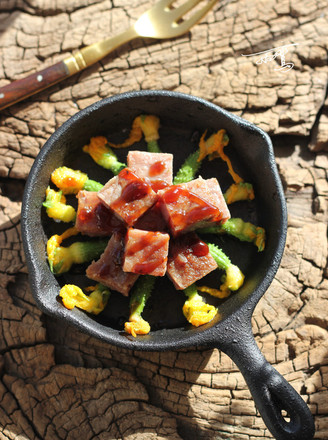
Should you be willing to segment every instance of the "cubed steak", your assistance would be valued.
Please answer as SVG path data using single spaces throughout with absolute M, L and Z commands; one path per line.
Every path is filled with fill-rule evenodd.
M 124 257 L 123 270 L 127 272 L 131 272 L 144 275 L 164 276 L 166 272 L 169 244 L 169 234 L 165 233 L 129 228 L 126 235 Z
M 221 211 L 221 217 L 220 222 L 223 223 L 230 218 L 230 212 L 225 200 L 219 183 L 216 178 L 203 179 L 200 175 L 198 178 L 180 185 L 182 186 L 205 200 L 216 207 Z
M 118 217 L 125 222 L 128 226 L 132 226 L 137 220 L 144 213 L 155 204 L 158 198 L 157 194 L 153 191 L 150 185 L 143 179 L 139 177 L 133 172 L 129 168 L 125 168 L 116 176 L 109 180 L 103 188 L 98 192 L 98 196 L 104 204 L 115 212 Z
M 97 192 L 87 191 L 81 190 L 77 195 L 78 203 L 77 214 L 75 224 L 76 229 L 84 235 L 93 236 L 105 236 L 110 235 L 115 231 L 122 230 L 124 227 L 124 223 L 118 218 L 114 212 L 103 204 L 99 199 Z
M 116 231 L 111 237 L 105 250 L 99 259 L 91 263 L 86 270 L 87 277 L 108 286 L 108 287 L 121 293 L 125 296 L 128 296 L 130 290 L 139 276 L 138 274 L 132 273 L 124 272 L 122 268 L 123 263 L 124 245 L 124 235 Z
M 143 178 L 148 182 L 156 192 L 160 189 L 168 185 L 172 185 L 173 177 L 173 155 L 169 153 L 155 153 L 140 151 L 129 151 L 127 158 L 127 164 L 129 168 L 139 176 Z
M 217 268 L 217 264 L 212 256 L 206 243 L 199 239 L 196 233 L 191 232 L 183 235 L 174 240 L 171 240 L 167 268 L 167 275 L 172 281 L 177 290 L 183 290 L 198 280 L 202 278 Z
M 163 189 L 158 192 L 160 199 L 162 212 L 173 236 L 183 233 L 223 222 L 230 218 L 230 214 L 223 196 L 218 182 L 216 178 L 209 179 L 205 180 L 200 177 L 199 178 L 183 184 L 170 186 Z

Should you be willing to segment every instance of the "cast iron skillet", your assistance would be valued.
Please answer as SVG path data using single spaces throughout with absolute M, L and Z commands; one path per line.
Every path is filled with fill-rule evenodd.
M 246 380 L 258 408 L 268 428 L 278 440 L 311 440 L 315 431 L 312 416 L 303 400 L 287 382 L 263 357 L 254 339 L 251 328 L 251 316 L 256 305 L 271 283 L 280 263 L 285 244 L 287 217 L 285 201 L 274 158 L 271 141 L 265 133 L 253 125 L 202 99 L 179 93 L 164 91 L 142 91 L 123 94 L 102 100 L 77 113 L 59 128 L 45 144 L 32 167 L 25 189 L 22 211 L 22 225 L 23 241 L 33 294 L 38 306 L 47 314 L 67 321 L 82 330 L 111 344 L 134 350 L 154 351 L 179 349 L 194 346 L 218 347 L 230 356 L 240 369 Z M 256 202 L 241 202 L 231 206 L 232 215 L 262 226 L 267 230 L 266 250 L 259 254 L 254 246 L 226 236 L 221 238 L 207 237 L 208 241 L 215 241 L 246 274 L 246 281 L 242 288 L 219 305 L 220 314 L 209 324 L 196 328 L 187 325 L 181 311 L 185 295 L 174 290 L 171 283 L 164 277 L 152 297 L 143 316 L 150 321 L 152 331 L 148 336 L 134 338 L 124 334 L 122 324 L 128 318 L 128 300 L 119 294 L 110 296 L 110 306 L 97 318 L 77 309 L 70 311 L 64 308 L 58 299 L 58 293 L 61 285 L 70 282 L 80 285 L 86 283 L 83 268 L 76 269 L 70 274 L 56 279 L 50 271 L 46 260 L 45 245 L 48 236 L 59 231 L 60 227 L 46 217 L 41 207 L 51 172 L 57 167 L 64 164 L 87 172 L 89 177 L 104 183 L 113 175 L 99 167 L 80 149 L 89 141 L 91 136 L 104 135 L 115 142 L 125 138 L 134 118 L 141 114 L 155 114 L 161 118 L 160 145 L 163 151 L 174 152 L 174 165 L 176 170 L 188 154 L 196 149 L 200 135 L 207 129 L 209 133 L 225 127 L 230 137 L 229 154 L 237 171 L 248 181 L 253 183 L 256 195 Z M 203 165 L 201 172 L 202 177 L 217 177 L 224 191 L 232 182 L 223 161 L 216 160 Z M 218 284 L 218 274 L 213 282 L 213 272 L 206 282 Z M 282 410 L 287 412 L 289 420 L 283 417 Z M 119 151 L 123 160 L 126 152 Z M 141 143 L 136 149 L 145 148 Z

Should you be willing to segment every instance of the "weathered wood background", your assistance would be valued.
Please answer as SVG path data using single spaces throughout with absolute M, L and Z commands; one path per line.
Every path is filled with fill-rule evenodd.
M 272 438 L 256 410 L 243 378 L 232 362 L 220 351 L 202 349 L 164 353 L 134 353 L 110 346 L 42 315 L 35 305 L 29 288 L 20 235 L 20 210 L 24 183 L 34 159 L 47 138 L 69 117 L 93 102 L 119 92 L 151 88 L 176 90 L 203 97 L 257 124 L 272 136 L 279 168 L 285 189 L 289 212 L 289 223 L 287 243 L 281 266 L 272 285 L 257 306 L 253 319 L 254 335 L 265 356 L 301 394 L 315 417 L 316 439 L 328 439 L 328 307 L 327 236 L 328 103 L 327 98 L 328 0 L 233 0 L 219 2 L 203 21 L 188 34 L 175 40 L 158 42 L 137 40 L 123 47 L 92 68 L 24 102 L 3 111 L 0 117 L 0 315 L 0 439 L 7 439 L 203 439 L 254 440 Z M 149 0 L 0 0 L 0 86 L 61 60 L 75 48 L 118 33 L 129 25 L 154 2 Z M 280 59 L 257 65 L 257 57 L 248 55 L 292 43 L 285 60 L 295 64 L 288 72 L 279 71 Z

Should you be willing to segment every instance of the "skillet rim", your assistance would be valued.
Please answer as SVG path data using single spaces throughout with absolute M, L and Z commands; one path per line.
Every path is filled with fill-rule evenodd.
M 258 127 L 242 118 L 227 111 L 205 99 L 179 92 L 160 90 L 143 90 L 123 93 L 100 100 L 78 112 L 62 124 L 50 137 L 40 151 L 33 164 L 25 186 L 22 207 L 22 238 L 33 296 L 38 306 L 45 314 L 72 324 L 80 330 L 111 344 L 124 348 L 148 351 L 173 350 L 198 345 L 206 346 L 225 342 L 225 337 L 219 334 L 218 328 L 222 327 L 223 323 L 226 328 L 236 327 L 237 323 L 250 321 L 255 306 L 271 284 L 280 264 L 284 249 L 287 230 L 287 209 L 282 187 L 275 161 L 272 143 L 268 134 Z M 226 318 L 214 324 L 192 329 L 165 329 L 154 332 L 161 339 L 154 341 L 151 335 L 135 338 L 126 335 L 122 336 L 123 332 L 107 327 L 104 333 L 104 326 L 95 321 L 81 310 L 75 309 L 73 313 L 58 303 L 56 308 L 49 308 L 42 298 L 42 289 L 54 290 L 53 282 L 55 278 L 48 268 L 45 278 L 37 262 L 40 256 L 33 245 L 33 240 L 29 239 L 30 230 L 36 227 L 35 231 L 42 227 L 40 215 L 39 223 L 27 214 L 40 211 L 40 206 L 33 205 L 33 195 L 38 176 L 53 146 L 66 130 L 70 126 L 82 118 L 86 118 L 89 114 L 117 101 L 128 100 L 136 97 L 149 98 L 172 97 L 203 105 L 229 119 L 235 124 L 262 137 L 267 147 L 268 160 L 273 175 L 280 213 L 281 223 L 279 238 L 273 253 L 272 263 L 259 284 L 243 303 Z

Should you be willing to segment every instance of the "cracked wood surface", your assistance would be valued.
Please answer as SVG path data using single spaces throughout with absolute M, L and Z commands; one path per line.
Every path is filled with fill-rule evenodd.
M 150 42 L 138 39 L 119 49 L 101 62 L 76 76 L 2 112 L 0 118 L 0 333 L 0 438 L 5 439 L 115 439 L 219 439 L 252 440 L 272 438 L 255 407 L 243 378 L 231 360 L 219 350 L 202 348 L 164 353 L 146 353 L 132 352 L 107 345 L 43 315 L 36 307 L 29 288 L 20 235 L 20 209 L 25 180 L 35 157 L 47 138 L 67 119 L 79 110 L 100 99 L 120 92 L 150 88 L 177 90 L 205 98 L 257 124 L 273 137 L 278 166 L 285 189 L 289 215 L 287 242 L 281 266 L 272 284 L 256 308 L 252 322 L 255 337 L 264 355 L 304 398 L 315 418 L 317 440 L 328 439 L 328 346 L 327 329 L 328 273 L 327 266 L 328 142 L 327 59 L 328 25 L 326 0 L 232 0 L 220 2 L 192 32 L 175 40 Z M 149 1 L 105 0 L 8 0 L 0 2 L 0 86 L 57 62 L 77 47 L 116 34 L 128 26 L 153 3 Z M 288 71 L 280 72 L 281 58 L 259 64 L 260 55 L 253 54 L 290 44 L 284 61 L 295 65 Z

